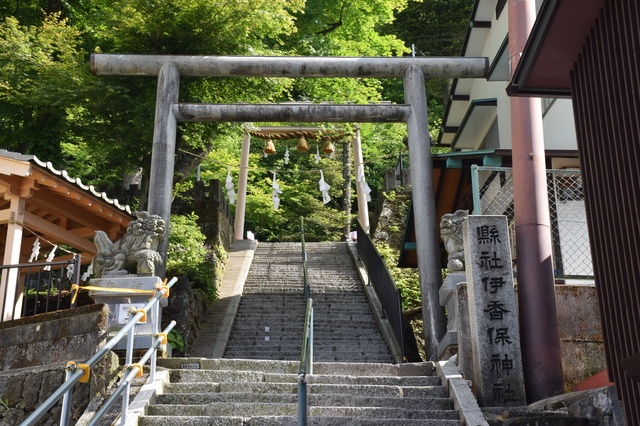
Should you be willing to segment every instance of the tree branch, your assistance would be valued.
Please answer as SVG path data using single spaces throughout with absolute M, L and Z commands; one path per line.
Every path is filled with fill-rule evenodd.
M 342 17 L 343 19 L 343 12 L 346 5 L 346 2 L 344 2 L 340 10 L 339 20 L 335 22 L 327 25 L 325 29 L 318 32 L 315 34 L 325 35 L 330 33 L 334 31 L 338 28 L 343 24 Z

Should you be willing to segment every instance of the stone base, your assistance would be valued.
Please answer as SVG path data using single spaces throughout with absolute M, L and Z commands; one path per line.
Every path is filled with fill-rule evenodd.
M 458 339 L 456 331 L 448 330 L 440 342 L 438 346 L 438 360 L 442 361 L 447 360 L 458 353 Z
M 466 273 L 463 271 L 460 272 L 452 273 L 447 276 L 444 281 L 439 291 L 439 301 L 442 306 L 446 306 L 451 296 L 455 294 L 455 287 L 458 283 L 467 281 Z
M 89 280 L 90 286 L 125 290 L 121 291 L 110 291 L 90 290 L 90 296 L 98 303 L 103 303 L 109 306 L 110 311 L 109 320 L 109 338 L 115 336 L 127 323 L 129 318 L 128 311 L 131 307 L 142 309 L 153 295 L 148 293 L 127 292 L 126 289 L 150 291 L 155 285 L 163 284 L 158 276 L 146 276 L 128 275 L 120 277 L 109 277 Z M 140 323 L 135 327 L 134 348 L 139 349 L 149 348 L 153 341 L 152 334 L 158 333 L 160 328 L 153 330 L 153 309 L 149 311 L 146 323 Z M 162 317 L 162 308 L 167 306 L 168 298 L 162 298 L 157 306 L 158 326 Z M 126 349 L 126 336 L 115 345 L 113 349 Z M 166 349 L 166 345 L 161 345 L 161 349 Z
M 149 291 L 153 291 L 156 285 L 161 285 L 162 281 L 159 277 L 155 276 L 124 275 L 124 276 L 111 277 L 91 279 L 89 285 L 95 287 L 101 287 L 115 289 L 125 289 Z M 118 300 L 131 299 L 134 304 L 139 300 L 148 300 L 152 295 L 149 293 L 143 293 L 110 291 L 90 290 L 89 295 L 98 303 L 107 303 L 105 302 L 99 302 L 97 298 L 106 298 L 110 299 L 118 297 Z M 160 299 L 160 304 L 163 308 L 167 306 L 167 298 Z

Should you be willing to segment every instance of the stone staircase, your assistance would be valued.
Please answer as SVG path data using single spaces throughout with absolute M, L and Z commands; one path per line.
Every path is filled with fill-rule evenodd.
M 289 360 L 299 360 L 305 307 L 303 291 L 301 252 L 301 243 L 260 243 L 255 253 L 252 265 L 247 278 L 235 322 L 224 358 Z M 345 243 L 306 243 L 308 271 L 314 307 L 314 361 L 356 362 L 392 362 L 392 358 L 378 327 L 365 294 L 356 268 Z
M 190 425 L 297 425 L 298 371 L 305 306 L 300 243 L 260 243 L 256 249 L 244 286 L 236 317 L 223 358 L 171 358 L 158 360 L 158 365 L 170 370 L 160 372 L 167 375 L 139 419 L 137 426 Z M 434 426 L 463 425 L 461 414 L 455 410 L 448 389 L 434 373 L 434 363 L 394 364 L 377 325 L 346 243 L 307 243 L 309 277 L 314 305 L 314 374 L 307 375 L 309 425 L 415 425 Z
M 298 363 L 293 361 L 242 360 L 236 359 L 159 359 L 159 365 L 171 368 L 171 383 L 166 385 L 163 394 L 156 396 L 155 402 L 139 420 L 139 426 L 190 425 L 297 425 L 297 379 Z M 308 376 L 309 425 L 415 425 L 434 426 L 461 425 L 458 412 L 454 410 L 446 388 L 440 385 L 440 377 L 431 376 L 433 367 L 431 363 L 402 364 L 348 363 L 315 363 L 313 375 Z M 180 363 L 199 362 L 200 369 L 179 369 Z

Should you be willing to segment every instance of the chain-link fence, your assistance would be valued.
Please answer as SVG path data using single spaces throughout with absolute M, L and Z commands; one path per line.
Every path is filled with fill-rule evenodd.
M 593 271 L 588 236 L 581 175 L 580 171 L 556 170 L 547 170 L 547 186 L 549 201 L 554 261 L 554 275 L 560 279 L 593 279 Z M 505 215 L 508 219 L 514 264 L 514 271 L 517 271 L 513 194 L 513 175 L 512 168 L 472 166 L 472 179 L 474 202 L 474 214 L 489 215 Z

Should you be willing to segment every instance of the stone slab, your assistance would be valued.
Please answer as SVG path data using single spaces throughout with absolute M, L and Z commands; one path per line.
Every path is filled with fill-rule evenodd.
M 465 244 L 465 259 L 468 289 L 471 345 L 473 360 L 474 381 L 480 406 L 487 407 L 509 407 L 526 405 L 522 360 L 519 333 L 517 309 L 513 277 L 507 220 L 506 216 L 483 216 L 471 215 L 463 224 Z

